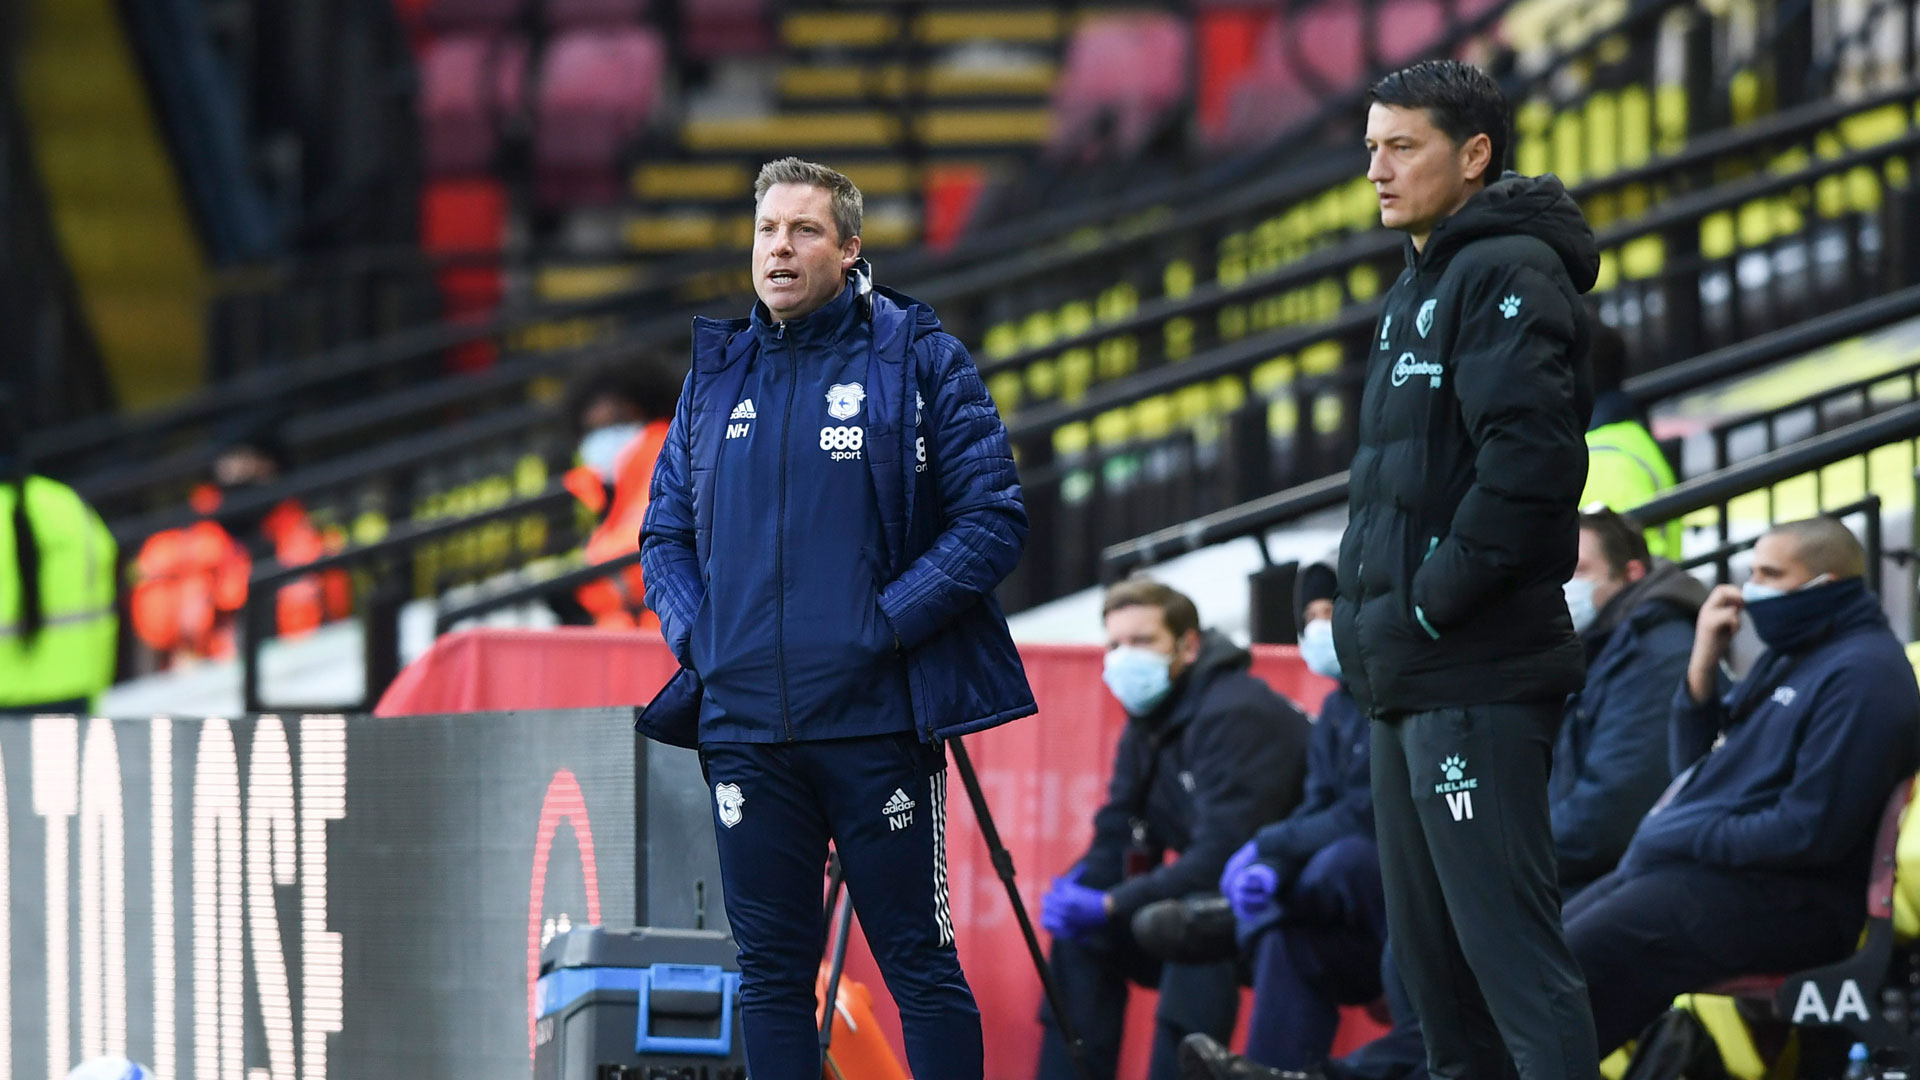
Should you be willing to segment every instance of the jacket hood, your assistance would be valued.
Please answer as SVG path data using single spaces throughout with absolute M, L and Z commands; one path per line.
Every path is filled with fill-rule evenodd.
M 1544 241 L 1559 257 L 1578 293 L 1587 293 L 1596 283 L 1601 260 L 1592 232 L 1579 207 L 1558 178 L 1550 173 L 1530 178 L 1510 171 L 1475 195 L 1453 216 L 1442 221 L 1429 237 L 1424 250 L 1415 255 L 1409 242 L 1409 263 L 1440 264 L 1474 240 L 1497 236 L 1525 235 Z
M 1708 594 L 1707 587 L 1670 561 L 1655 558 L 1652 568 L 1640 581 L 1630 584 L 1607 604 L 1583 637 L 1590 642 L 1601 642 L 1621 625 L 1629 622 L 1642 626 L 1669 619 L 1695 620 Z
M 1167 705 L 1142 719 L 1151 726 L 1157 727 L 1162 723 L 1178 726 L 1188 723 L 1194 716 L 1209 684 L 1219 675 L 1249 669 L 1252 662 L 1251 653 L 1217 631 L 1202 630 L 1200 651 L 1193 665 L 1181 674 Z

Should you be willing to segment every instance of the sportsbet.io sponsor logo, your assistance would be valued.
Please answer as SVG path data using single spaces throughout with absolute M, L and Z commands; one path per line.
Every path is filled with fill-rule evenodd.
M 1437 389 L 1441 386 L 1444 369 L 1442 365 L 1436 362 L 1417 360 L 1412 352 L 1404 352 L 1397 358 L 1392 371 L 1392 385 L 1396 387 L 1402 386 L 1410 379 L 1417 376 L 1430 376 L 1430 386 Z

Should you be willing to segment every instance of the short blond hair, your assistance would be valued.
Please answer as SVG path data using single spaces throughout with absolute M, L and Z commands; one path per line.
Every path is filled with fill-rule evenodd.
M 864 203 L 862 192 L 846 175 L 824 165 L 790 156 L 765 163 L 759 171 L 754 186 L 754 198 L 756 213 L 768 189 L 777 184 L 788 183 L 807 185 L 825 190 L 831 197 L 831 210 L 840 243 L 859 235 L 863 223 Z

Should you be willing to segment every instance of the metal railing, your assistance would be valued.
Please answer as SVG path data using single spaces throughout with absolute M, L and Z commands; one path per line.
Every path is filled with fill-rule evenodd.
M 1904 320 L 1920 317 L 1920 285 L 1893 294 L 1627 381 L 1625 391 L 1643 407 L 1763 369 L 1783 360 Z M 1341 471 L 1289 489 L 1252 499 L 1178 525 L 1162 528 L 1106 547 L 1099 558 L 1102 579 L 1112 581 L 1137 568 L 1217 544 L 1248 537 L 1261 538 L 1269 532 L 1346 504 L 1347 472 Z M 1649 512 L 1664 512 L 1669 499 L 1677 499 L 1676 506 L 1684 506 L 1691 480 L 1648 505 Z M 1829 433 L 1778 451 L 1797 450 L 1833 436 Z M 1688 506 L 1659 521 L 1665 521 L 1700 507 Z M 1900 410 L 1913 410 L 1912 404 L 1899 406 Z M 1725 468 L 1710 475 L 1725 475 Z
M 526 558 L 500 560 L 496 573 L 524 566 L 536 554 L 558 554 L 580 541 L 563 523 L 572 519 L 573 496 L 556 486 L 532 497 L 516 500 L 474 514 L 396 530 L 379 541 L 342 550 L 297 566 L 265 565 L 253 572 L 240 618 L 243 701 L 248 712 L 297 708 L 293 703 L 262 700 L 260 652 L 264 642 L 274 637 L 274 608 L 280 587 L 314 574 L 337 570 L 368 570 L 365 596 L 356 606 L 364 631 L 365 699 L 349 707 L 368 712 L 400 669 L 399 617 L 402 607 L 415 596 L 414 580 L 422 574 L 421 556 L 433 546 L 476 535 L 478 530 L 523 528 L 528 521 L 546 521 L 548 535 L 562 537 L 563 544 L 541 543 Z M 344 707 L 335 701 L 319 708 L 337 710 Z M 437 595 L 447 583 L 436 581 L 433 593 Z
M 1364 363 L 1337 363 L 1321 374 L 1306 374 L 1299 359 L 1318 349 L 1353 358 L 1369 356 L 1379 301 L 1350 305 L 1328 324 L 1262 333 L 1093 389 L 1082 400 L 1018 413 L 1010 423 L 1033 524 L 1028 554 L 1008 600 L 1016 608 L 1094 584 L 1098 552 L 1109 543 L 1178 523 L 1319 477 L 1350 458 Z M 1669 254 L 1651 273 L 1623 281 L 1610 294 L 1617 305 L 1636 298 L 1644 316 L 1652 298 L 1719 290 L 1719 299 L 1694 320 L 1703 346 L 1734 345 L 1848 302 L 1920 282 L 1920 264 L 1891 238 L 1906 236 L 1920 217 L 1920 189 L 1886 183 L 1871 211 L 1843 204 L 1832 219 L 1817 211 L 1827 181 L 1852 176 L 1906 176 L 1920 156 L 1920 133 L 1911 128 L 1895 139 L 1787 171 L 1762 173 L 1664 201 L 1642 217 L 1598 231 L 1601 250 L 1616 253 L 1648 239 L 1664 244 Z M 1795 229 L 1764 232 L 1753 245 L 1737 235 L 1715 256 L 1670 254 L 1709 220 L 1728 219 L 1756 205 L 1770 215 L 1783 207 L 1798 211 Z M 1174 424 L 1166 416 L 1185 396 L 1203 395 L 1214 411 L 1200 423 Z M 1082 426 L 1080 445 L 1062 447 L 1064 431 L 1087 423 L 1111 425 L 1107 438 Z M 1750 255 L 1769 261 L 1762 277 L 1741 272 Z M 1155 403 L 1161 415 L 1143 414 L 1142 402 Z

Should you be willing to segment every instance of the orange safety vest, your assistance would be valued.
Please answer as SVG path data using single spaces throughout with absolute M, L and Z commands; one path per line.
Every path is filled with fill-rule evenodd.
M 234 654 L 233 625 L 246 600 L 252 564 L 248 549 L 212 518 L 155 534 L 144 543 L 134 564 L 137 577 L 130 602 L 130 617 L 138 637 L 157 652 L 220 659 Z M 275 601 L 278 634 L 290 637 L 306 634 L 328 619 L 344 617 L 352 608 L 351 580 L 343 570 L 307 576 L 281 587 Z M 262 522 L 262 532 L 274 545 L 276 560 L 290 567 L 310 562 L 326 553 L 326 542 L 297 501 L 288 499 L 275 507 Z M 191 502 L 197 510 L 210 515 L 219 508 L 220 494 L 209 485 L 195 490 Z
M 584 547 L 587 564 L 601 563 L 638 550 L 640 533 L 649 501 L 653 471 L 669 427 L 668 421 L 657 421 L 646 426 L 621 452 L 615 463 L 617 475 L 610 507 L 599 475 L 583 465 L 568 472 L 563 484 L 595 514 L 606 512 Z M 608 577 L 589 582 L 578 589 L 575 597 L 593 618 L 596 626 L 605 629 L 658 629 L 658 619 L 644 604 L 644 585 L 641 567 L 636 564 Z

